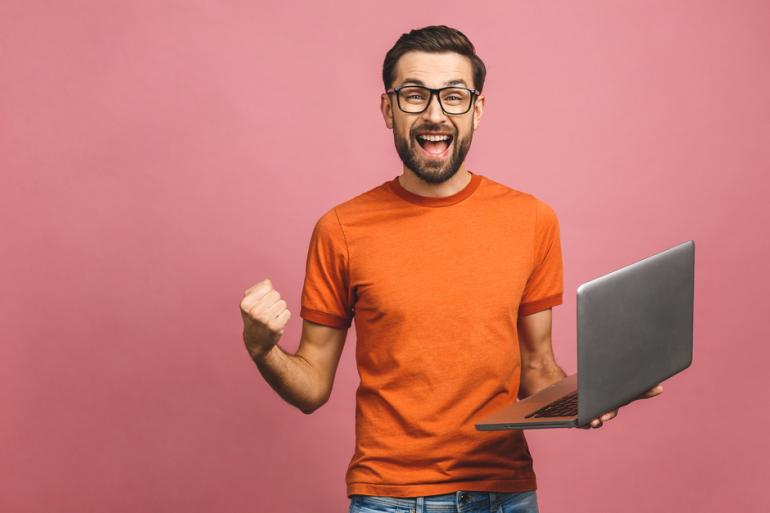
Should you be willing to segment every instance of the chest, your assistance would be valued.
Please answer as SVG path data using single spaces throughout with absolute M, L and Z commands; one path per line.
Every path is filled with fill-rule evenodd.
M 375 314 L 379 317 L 396 321 L 415 316 L 450 318 L 454 316 L 471 316 L 478 321 L 516 314 L 521 295 L 532 267 L 532 236 L 529 227 L 512 223 L 490 223 L 483 219 L 466 221 L 460 220 L 453 223 L 405 222 L 397 230 L 360 237 L 351 256 L 351 286 L 354 291 L 356 315 Z

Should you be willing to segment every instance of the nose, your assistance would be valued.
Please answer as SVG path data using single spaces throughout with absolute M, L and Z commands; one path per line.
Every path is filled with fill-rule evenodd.
M 438 124 L 446 118 L 444 113 L 439 102 L 438 95 L 434 95 L 431 96 L 429 104 L 426 110 L 422 113 L 422 117 L 427 121 L 429 121 L 435 124 Z

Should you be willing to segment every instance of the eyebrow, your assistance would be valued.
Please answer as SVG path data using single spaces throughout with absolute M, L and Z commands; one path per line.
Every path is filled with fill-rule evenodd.
M 413 84 L 421 86 L 426 87 L 425 83 L 419 79 L 413 78 L 406 78 L 401 85 L 409 84 Z M 444 86 L 458 85 L 462 85 L 468 87 L 466 82 L 462 79 L 456 79 L 445 82 Z

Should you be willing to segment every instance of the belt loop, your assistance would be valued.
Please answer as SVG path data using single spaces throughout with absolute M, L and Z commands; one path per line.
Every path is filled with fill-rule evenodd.
M 424 496 L 419 496 L 421 497 L 417 497 L 416 504 L 416 511 L 413 513 L 424 513 Z
M 497 504 L 496 503 L 497 499 L 496 494 L 495 492 L 490 492 L 490 498 L 489 496 L 490 506 L 490 513 L 495 513 L 497 508 Z

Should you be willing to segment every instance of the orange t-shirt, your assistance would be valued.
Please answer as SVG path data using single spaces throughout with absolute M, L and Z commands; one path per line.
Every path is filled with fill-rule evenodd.
M 477 431 L 474 424 L 482 416 L 516 400 L 520 382 L 520 358 L 516 316 L 534 313 L 562 303 L 563 273 L 558 219 L 553 209 L 541 200 L 473 172 L 470 181 L 461 191 L 444 198 L 423 197 L 403 189 L 397 177 L 330 209 L 318 221 L 311 236 L 299 316 L 309 321 L 340 328 L 349 327 L 354 318 L 357 337 L 356 358 L 360 381 L 356 394 L 355 450 L 346 473 L 347 495 L 357 494 L 399 497 L 414 497 L 465 491 L 517 492 L 536 489 L 536 480 L 527 443 L 521 430 Z

